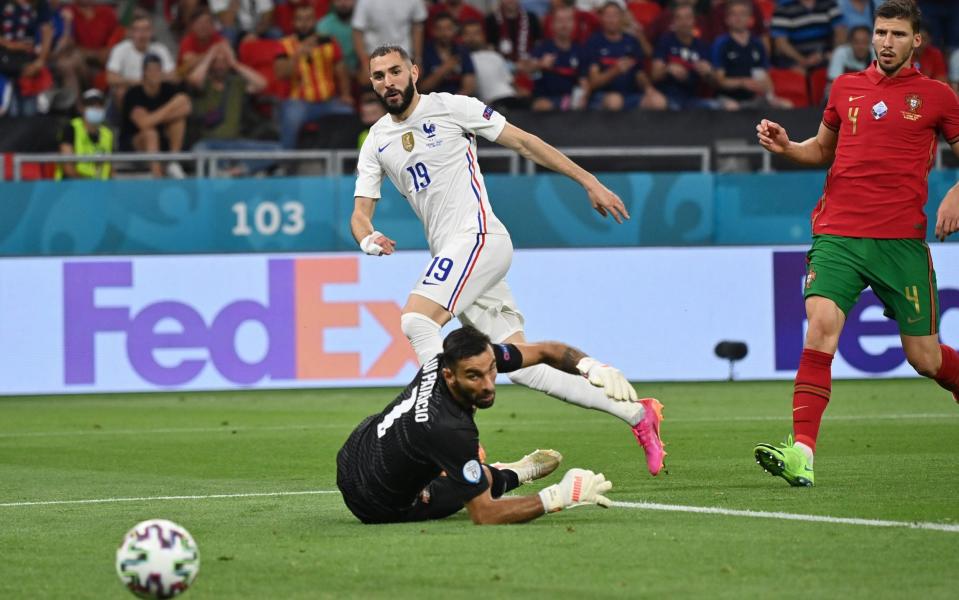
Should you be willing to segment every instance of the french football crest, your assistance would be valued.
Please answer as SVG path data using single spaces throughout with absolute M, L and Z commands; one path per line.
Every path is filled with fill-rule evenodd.
M 401 139 L 403 148 L 408 152 L 410 152 L 413 150 L 415 143 L 414 137 L 412 132 L 404 133 Z

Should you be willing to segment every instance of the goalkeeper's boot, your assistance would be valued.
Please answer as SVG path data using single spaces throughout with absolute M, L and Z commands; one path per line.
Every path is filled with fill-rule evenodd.
M 644 409 L 644 416 L 642 420 L 632 427 L 632 431 L 644 450 L 648 469 L 653 476 L 658 475 L 664 467 L 664 459 L 666 455 L 663 442 L 660 437 L 660 424 L 663 419 L 662 412 L 663 406 L 658 400 L 651 398 L 639 399 Z
M 512 463 L 495 463 L 490 466 L 499 469 L 507 469 L 516 473 L 520 483 L 524 484 L 547 476 L 557 469 L 563 458 L 560 452 L 550 449 L 544 450 L 538 449 L 533 452 Z
M 768 444 L 760 444 L 755 447 L 754 452 L 757 463 L 761 465 L 764 470 L 775 476 L 779 476 L 786 480 L 790 485 L 800 487 L 812 487 L 814 483 L 814 471 L 807 456 L 801 449 L 794 446 L 793 439 L 790 434 L 785 442 L 778 447 Z

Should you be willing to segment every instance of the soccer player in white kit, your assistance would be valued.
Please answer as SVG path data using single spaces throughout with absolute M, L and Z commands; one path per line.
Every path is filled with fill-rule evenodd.
M 594 177 L 546 142 L 508 123 L 504 116 L 475 98 L 445 93 L 419 94 L 415 87 L 419 70 L 401 46 L 382 46 L 370 54 L 370 71 L 373 88 L 389 112 L 372 126 L 359 154 L 351 232 L 363 251 L 371 255 L 390 255 L 395 249 L 395 242 L 374 228 L 372 221 L 384 174 L 391 180 L 423 223 L 432 257 L 402 310 L 401 325 L 422 364 L 442 351 L 441 329 L 453 316 L 487 334 L 494 343 L 524 343 L 524 316 L 518 311 L 505 277 L 511 263 L 513 249 L 509 233 L 492 211 L 476 157 L 478 135 L 516 151 L 539 164 L 574 179 L 584 187 L 594 209 L 605 217 L 610 213 L 617 222 L 630 218 L 622 200 Z M 655 476 L 662 469 L 664 453 L 659 434 L 661 404 L 653 398 L 638 400 L 632 386 L 595 387 L 586 380 L 612 381 L 613 368 L 586 358 L 578 366 L 582 378 L 542 365 L 521 369 L 508 375 L 512 381 L 577 405 L 606 412 L 627 422 L 644 450 L 649 471 Z

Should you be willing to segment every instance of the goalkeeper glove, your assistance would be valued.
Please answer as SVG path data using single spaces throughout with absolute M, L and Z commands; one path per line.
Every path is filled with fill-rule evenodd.
M 589 470 L 574 468 L 566 472 L 561 482 L 548 487 L 540 491 L 539 495 L 546 513 L 556 512 L 577 504 L 590 504 L 594 503 L 604 507 L 609 507 L 611 503 L 603 494 L 612 488 L 612 483 L 606 480 L 602 473 L 596 474 Z
M 383 253 L 384 249 L 383 247 L 374 241 L 381 237 L 386 237 L 380 232 L 374 231 L 362 239 L 359 244 L 362 251 L 368 255 L 379 256 Z
M 584 357 L 577 364 L 576 369 L 595 386 L 603 388 L 607 396 L 618 401 L 637 401 L 637 395 L 635 389 L 619 370 L 589 357 Z

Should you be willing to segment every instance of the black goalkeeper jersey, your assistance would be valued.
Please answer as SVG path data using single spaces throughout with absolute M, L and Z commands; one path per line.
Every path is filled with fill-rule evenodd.
M 444 471 L 449 481 L 448 489 L 466 503 L 489 487 L 479 459 L 479 434 L 473 418 L 473 409 L 463 408 L 453 399 L 442 375 L 442 355 L 437 355 L 419 370 L 411 383 L 381 412 L 364 419 L 349 437 L 337 455 L 337 484 L 351 510 L 364 521 L 383 521 L 399 517 L 411 508 L 424 488 Z M 521 367 L 522 357 L 516 346 L 493 344 L 498 372 L 510 372 Z

